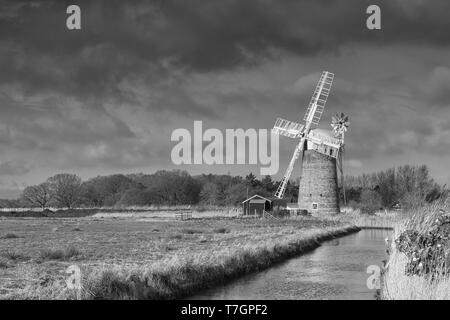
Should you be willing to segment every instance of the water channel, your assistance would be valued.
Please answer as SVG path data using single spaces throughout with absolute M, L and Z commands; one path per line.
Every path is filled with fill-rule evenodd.
M 241 277 L 230 283 L 200 292 L 189 299 L 253 299 L 257 300 L 272 299 L 294 299 L 298 300 L 307 299 L 375 299 L 375 289 L 368 289 L 367 282 L 368 276 L 367 267 L 371 265 L 382 266 L 382 260 L 387 259 L 385 238 L 391 237 L 391 230 L 366 229 L 353 234 L 325 242 L 321 246 L 310 252 L 284 262 L 266 270 Z

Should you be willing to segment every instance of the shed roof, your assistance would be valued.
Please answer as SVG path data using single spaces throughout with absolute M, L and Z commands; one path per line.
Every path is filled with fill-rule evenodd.
M 270 200 L 260 199 L 253 199 L 249 201 L 251 202 L 250 203 L 264 204 L 265 203 Z
M 251 197 L 243 201 L 242 203 L 244 203 L 250 200 L 255 198 L 256 197 L 257 197 L 266 201 L 272 202 L 271 200 L 256 194 Z

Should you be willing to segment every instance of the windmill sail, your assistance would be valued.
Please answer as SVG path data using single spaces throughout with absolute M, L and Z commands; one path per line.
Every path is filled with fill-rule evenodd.
M 297 138 L 303 130 L 304 126 L 303 124 L 299 124 L 299 123 L 287 120 L 281 118 L 277 118 L 277 119 L 272 130 L 273 133 L 285 136 L 292 138 Z
M 306 139 L 304 136 L 300 141 L 295 150 L 288 167 L 279 185 L 275 194 L 275 197 L 282 199 L 284 195 L 286 187 L 291 175 L 296 161 L 303 150 L 304 143 Z
M 322 115 L 328 97 L 330 92 L 334 76 L 334 74 L 326 71 L 323 71 L 319 81 L 314 92 L 304 118 L 304 121 L 309 122 L 315 125 L 318 125 Z

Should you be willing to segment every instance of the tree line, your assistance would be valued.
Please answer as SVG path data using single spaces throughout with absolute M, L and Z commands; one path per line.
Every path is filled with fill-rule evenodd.
M 168 206 L 183 205 L 231 206 L 239 204 L 249 196 L 256 194 L 269 197 L 275 192 L 278 182 L 274 182 L 270 176 L 266 176 L 260 180 L 252 173 L 244 177 L 238 176 L 207 174 L 192 176 L 185 171 L 174 170 L 169 172 L 164 170 L 151 174 L 116 174 L 104 176 L 99 176 L 83 181 L 78 175 L 66 173 L 58 174 L 37 185 L 29 186 L 24 189 L 18 202 L 18 206 L 43 208 L 52 207 L 66 208 L 83 207 L 115 207 L 138 206 L 157 206 L 164 205 Z M 289 183 L 286 194 L 293 202 L 297 200 L 298 184 Z
M 441 186 L 430 177 L 428 167 L 425 165 L 414 166 L 408 165 L 405 165 L 369 174 L 364 174 L 357 176 L 347 176 L 344 180 L 347 201 L 349 206 L 361 208 L 364 211 L 369 212 L 383 208 L 401 207 L 406 209 L 423 205 L 423 204 L 432 202 L 444 196 L 448 196 L 448 191 L 445 185 Z M 341 191 L 341 198 L 343 198 L 342 189 Z
M 0 206 L 17 207 L 38 207 L 42 208 L 53 207 L 63 208 L 88 207 L 168 206 L 182 205 L 234 206 L 239 204 L 248 197 L 257 194 L 267 197 L 273 196 L 280 182 L 272 180 L 271 176 L 265 176 L 260 179 L 251 173 L 244 177 L 227 175 L 207 174 L 192 176 L 185 171 L 176 170 L 170 171 L 163 170 L 150 174 L 116 174 L 96 177 L 83 181 L 78 175 L 67 173 L 56 174 L 40 184 L 29 186 L 24 189 L 20 198 L 15 201 L 3 201 Z M 419 205 L 436 200 L 446 192 L 446 187 L 438 185 L 430 176 L 427 166 L 415 166 L 406 165 L 378 172 L 356 176 L 347 176 L 344 181 L 347 204 L 367 212 L 385 208 L 390 208 L 398 204 L 405 208 Z M 284 198 L 289 202 L 297 202 L 299 179 L 288 183 Z M 344 189 L 339 189 L 341 202 L 344 201 Z

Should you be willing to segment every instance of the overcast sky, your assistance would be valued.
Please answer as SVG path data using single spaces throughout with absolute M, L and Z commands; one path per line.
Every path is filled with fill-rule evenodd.
M 174 128 L 192 129 L 194 120 L 202 120 L 204 127 L 225 128 L 271 128 L 277 116 L 300 122 L 322 69 L 335 73 L 335 81 L 320 125 L 328 129 L 332 115 L 341 111 L 349 115 L 351 123 L 346 139 L 346 174 L 356 174 L 383 169 L 402 164 L 428 164 L 433 176 L 441 183 L 450 183 L 450 1 L 401 0 L 375 1 L 354 0 L 338 1 L 325 0 L 303 1 L 236 0 L 134 1 L 0 1 L 0 197 L 12 197 L 26 185 L 37 183 L 58 172 L 73 172 L 85 179 L 99 174 L 145 172 L 175 168 L 169 156 L 175 143 L 169 140 Z M 259 171 L 257 166 L 216 166 L 196 165 L 179 167 L 193 173 L 218 173 L 245 174 Z M 82 31 L 69 31 L 66 27 L 66 8 L 69 3 L 81 6 Z M 382 30 L 371 31 L 366 28 L 366 6 L 377 3 L 381 8 Z M 284 171 L 295 146 L 295 141 L 282 137 L 280 141 L 280 176 Z

